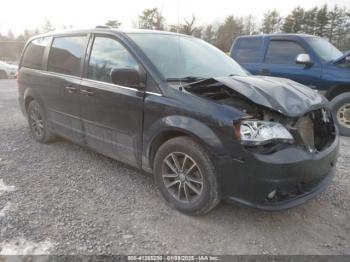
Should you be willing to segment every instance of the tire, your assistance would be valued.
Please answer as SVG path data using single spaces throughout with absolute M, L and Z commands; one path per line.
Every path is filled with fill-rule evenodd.
M 6 72 L 2 71 L 0 71 L 0 79 L 7 79 L 8 78 Z
M 332 113 L 333 115 L 334 120 L 337 125 L 339 129 L 340 134 L 344 136 L 350 136 L 350 92 L 349 92 L 338 95 L 331 102 Z
M 201 215 L 208 212 L 220 202 L 218 184 L 214 165 L 207 150 L 189 137 L 184 136 L 171 139 L 165 142 L 157 151 L 154 161 L 154 171 L 156 184 L 166 201 L 174 208 L 188 215 Z M 176 166 L 174 158 L 177 160 L 178 169 L 182 169 L 182 171 L 176 170 Z M 191 169 L 194 163 L 196 166 Z M 180 198 L 179 195 L 179 187 L 180 189 Z
M 27 114 L 30 131 L 32 136 L 37 142 L 44 143 L 48 143 L 52 142 L 56 140 L 56 137 L 48 128 L 47 120 L 45 112 L 43 108 L 36 100 L 31 100 L 27 108 Z

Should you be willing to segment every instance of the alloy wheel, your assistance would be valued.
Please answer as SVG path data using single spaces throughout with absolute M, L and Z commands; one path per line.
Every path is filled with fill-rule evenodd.
M 44 121 L 42 115 L 40 111 L 39 105 L 36 103 L 34 103 L 34 104 L 30 109 L 28 113 L 29 115 L 30 125 L 33 132 L 36 137 L 39 138 L 43 135 L 44 129 Z
M 184 153 L 178 152 L 173 152 L 168 155 L 164 160 L 162 164 L 162 176 L 165 187 L 172 196 L 178 201 L 186 203 L 191 203 L 197 200 L 201 195 L 203 190 L 203 186 L 204 180 L 200 169 L 195 161 L 188 155 Z

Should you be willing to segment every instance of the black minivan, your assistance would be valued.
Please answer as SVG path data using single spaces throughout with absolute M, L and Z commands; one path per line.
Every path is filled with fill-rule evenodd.
M 62 137 L 128 164 L 154 174 L 156 183 L 163 196 L 173 207 L 187 214 L 202 214 L 208 212 L 222 200 L 266 210 L 280 210 L 303 203 L 323 190 L 334 175 L 339 143 L 337 129 L 334 125 L 327 100 L 312 89 L 287 79 L 262 76 L 252 76 L 228 56 L 209 44 L 193 37 L 173 33 L 141 30 L 124 32 L 103 28 L 89 30 L 75 30 L 51 33 L 37 36 L 28 41 L 21 58 L 18 75 L 19 100 L 23 113 L 27 116 L 32 136 L 39 142 L 46 143 L 54 140 L 56 136 Z

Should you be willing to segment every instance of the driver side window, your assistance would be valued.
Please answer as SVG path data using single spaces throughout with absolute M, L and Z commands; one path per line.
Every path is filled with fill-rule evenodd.
M 120 43 L 116 40 L 111 38 L 105 37 L 95 37 L 89 61 L 88 72 L 88 78 L 99 81 L 110 83 L 112 83 L 111 78 L 111 72 L 113 69 L 124 68 L 130 68 L 138 70 L 139 66 L 138 64 L 126 48 Z

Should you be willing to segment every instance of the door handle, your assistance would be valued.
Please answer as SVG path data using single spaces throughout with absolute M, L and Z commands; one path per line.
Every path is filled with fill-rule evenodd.
M 268 69 L 264 68 L 260 70 L 259 73 L 261 75 L 270 75 L 270 71 Z
M 69 93 L 75 93 L 77 90 L 77 88 L 72 86 L 66 86 L 65 88 L 68 92 Z
M 92 91 L 87 89 L 83 89 L 82 91 L 81 89 L 81 93 L 88 96 L 93 96 L 95 93 Z

